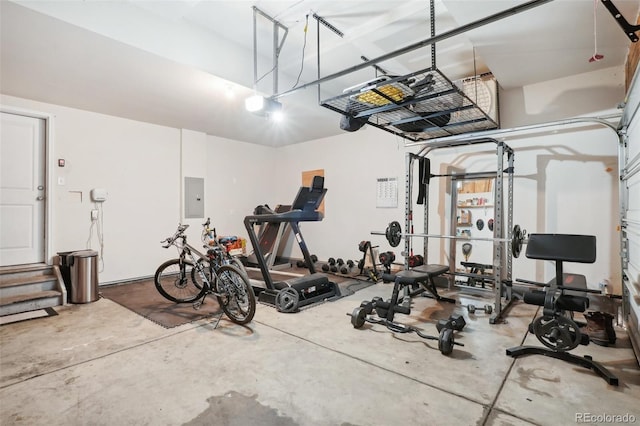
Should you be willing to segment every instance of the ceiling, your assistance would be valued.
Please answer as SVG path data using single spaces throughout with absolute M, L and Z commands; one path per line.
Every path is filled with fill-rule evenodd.
M 339 115 L 319 106 L 317 84 L 281 97 L 287 120 L 279 124 L 244 111 L 244 99 L 254 93 L 254 6 L 289 29 L 279 55 L 277 74 L 273 71 L 273 22 L 258 13 L 255 22 L 258 92 L 267 95 L 287 93 L 297 84 L 302 87 L 318 79 L 318 60 L 322 78 L 362 64 L 362 56 L 373 60 L 431 37 L 429 1 L 348 0 L 332 1 L 303 0 L 289 1 L 253 0 L 136 0 L 122 1 L 80 0 L 16 1 L 0 0 L 0 91 L 4 94 L 178 128 L 185 128 L 240 141 L 275 146 L 281 146 L 340 134 Z M 605 57 L 596 63 L 587 61 L 594 53 L 594 2 L 590 0 L 555 0 L 437 43 L 436 65 L 451 81 L 491 70 L 503 90 L 624 64 L 630 40 L 598 0 L 596 10 L 597 52 Z M 435 34 L 439 34 L 526 2 L 521 0 L 435 0 Z M 390 74 L 401 75 L 432 66 L 431 47 L 426 46 L 376 64 Z M 345 88 L 375 77 L 373 66 L 328 80 L 320 85 L 321 99 L 339 95 Z M 637 0 L 613 0 L 629 22 L 635 22 L 640 4 Z M 342 37 L 320 25 L 319 54 L 316 13 L 343 33 Z

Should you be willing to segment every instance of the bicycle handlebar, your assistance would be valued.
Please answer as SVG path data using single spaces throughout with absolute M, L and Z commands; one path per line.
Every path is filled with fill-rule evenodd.
M 166 242 L 168 244 L 163 244 L 162 248 L 167 248 L 172 245 L 175 241 L 177 239 L 181 237 L 184 237 L 184 231 L 190 226 L 187 224 L 179 224 L 177 229 L 173 236 L 169 237 L 162 241 L 161 240 L 161 244 Z
M 202 224 L 203 228 L 202 239 L 204 243 L 207 236 L 215 241 L 217 240 L 216 228 L 212 228 L 214 229 L 209 228 L 211 222 L 209 217 L 206 222 Z

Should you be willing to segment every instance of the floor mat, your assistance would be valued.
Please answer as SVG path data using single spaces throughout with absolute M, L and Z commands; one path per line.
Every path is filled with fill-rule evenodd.
M 196 311 L 191 303 L 178 304 L 165 299 L 156 289 L 152 279 L 104 287 L 100 289 L 103 297 L 113 301 L 150 320 L 166 328 L 171 328 L 201 319 L 223 315 L 217 301 L 210 297 L 206 297 L 204 305 Z
M 10 324 L 12 323 L 34 319 L 39 318 L 58 315 L 58 314 L 53 308 L 49 307 L 43 309 L 13 314 L 0 317 L 0 325 Z

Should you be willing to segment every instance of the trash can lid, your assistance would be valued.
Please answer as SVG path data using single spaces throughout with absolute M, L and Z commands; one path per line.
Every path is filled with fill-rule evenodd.
M 81 251 L 76 251 L 72 253 L 71 252 L 71 256 L 76 257 L 93 257 L 98 255 L 98 252 L 93 250 L 79 250 Z

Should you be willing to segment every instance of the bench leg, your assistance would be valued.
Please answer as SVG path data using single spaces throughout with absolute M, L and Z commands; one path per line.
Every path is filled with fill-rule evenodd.
M 427 283 L 421 283 L 432 295 L 424 294 L 426 297 L 430 297 L 435 299 L 439 301 L 451 303 L 456 303 L 456 300 L 454 299 L 440 296 L 437 291 L 437 288 L 433 279 L 433 276 L 429 276 L 429 279 Z

